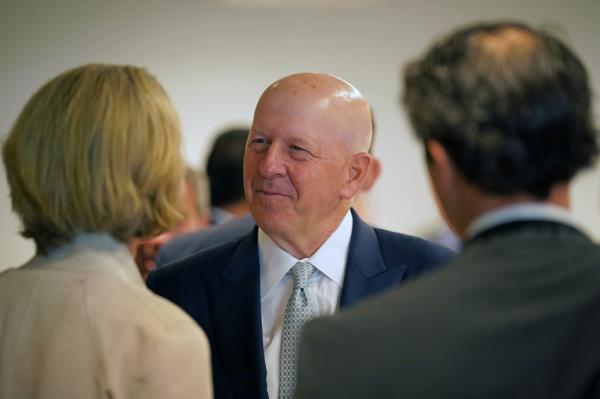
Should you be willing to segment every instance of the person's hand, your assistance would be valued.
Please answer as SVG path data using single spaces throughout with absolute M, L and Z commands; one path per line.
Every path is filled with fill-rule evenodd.
M 135 261 L 142 276 L 145 280 L 149 272 L 156 267 L 156 263 L 155 259 L 161 246 L 165 243 L 172 237 L 172 233 L 164 233 L 154 238 L 139 242 L 135 251 Z

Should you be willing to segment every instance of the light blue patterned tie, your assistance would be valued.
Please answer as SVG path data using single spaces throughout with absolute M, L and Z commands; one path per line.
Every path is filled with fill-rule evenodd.
M 307 321 L 314 317 L 312 307 L 309 300 L 306 288 L 310 277 L 314 269 L 313 265 L 307 262 L 297 262 L 291 269 L 294 281 L 294 288 L 287 304 L 284 316 L 280 353 L 279 397 L 279 399 L 285 399 L 292 398 L 294 393 L 297 375 L 296 372 L 296 361 L 300 335 L 302 325 Z

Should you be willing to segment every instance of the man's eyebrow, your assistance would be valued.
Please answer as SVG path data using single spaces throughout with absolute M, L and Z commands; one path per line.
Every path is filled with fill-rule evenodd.
M 318 159 L 324 159 L 324 158 L 321 146 L 317 145 L 319 144 L 313 140 L 310 140 L 303 137 L 298 137 L 290 140 L 290 144 L 296 145 L 305 149 L 310 152 L 312 156 Z

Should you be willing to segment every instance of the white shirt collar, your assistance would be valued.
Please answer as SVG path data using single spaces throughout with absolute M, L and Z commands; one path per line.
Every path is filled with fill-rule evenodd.
M 470 238 L 486 230 L 499 225 L 511 222 L 526 220 L 551 221 L 566 224 L 577 228 L 577 225 L 570 213 L 564 208 L 555 205 L 544 203 L 529 202 L 503 207 L 499 209 L 488 212 L 475 219 L 468 227 L 465 234 L 465 239 Z
M 339 226 L 311 257 L 303 259 L 297 259 L 277 246 L 272 240 L 261 228 L 258 232 L 258 244 L 261 269 L 261 299 L 265 297 L 293 266 L 298 261 L 308 261 L 318 270 L 341 287 L 343 281 L 347 257 L 352 231 L 353 222 L 352 213 L 348 211 Z

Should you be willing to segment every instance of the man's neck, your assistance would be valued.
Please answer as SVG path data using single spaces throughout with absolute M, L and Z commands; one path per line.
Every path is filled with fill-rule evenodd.
M 319 226 L 314 226 L 311 228 L 307 228 L 302 231 L 294 232 L 293 236 L 289 237 L 275 234 L 271 232 L 266 232 L 277 246 L 291 255 L 298 259 L 310 258 L 327 240 L 339 226 L 350 209 L 344 209 L 343 211 L 325 221 Z

